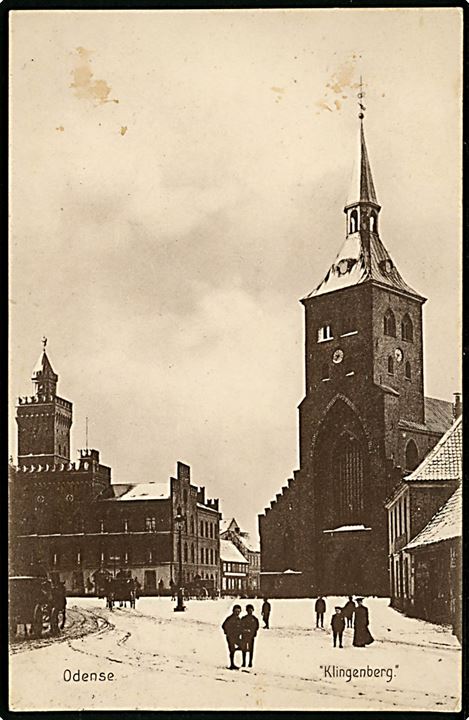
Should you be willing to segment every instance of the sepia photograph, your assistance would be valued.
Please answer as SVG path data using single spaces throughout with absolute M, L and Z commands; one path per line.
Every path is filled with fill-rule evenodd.
M 84 10 L 12 9 L 9 13 L 9 196 L 8 593 L 9 710 L 14 711 L 389 711 L 457 713 L 462 707 L 462 66 L 463 15 L 459 7 L 161 10 Z

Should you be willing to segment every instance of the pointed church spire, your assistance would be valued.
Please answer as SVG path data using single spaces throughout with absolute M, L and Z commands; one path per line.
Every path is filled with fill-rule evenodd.
M 360 91 L 357 95 L 359 108 L 358 118 L 360 122 L 359 131 L 358 153 L 355 160 L 353 178 L 348 201 L 344 209 L 346 216 L 346 239 L 324 279 L 305 299 L 369 281 L 394 288 L 420 298 L 422 297 L 406 284 L 389 255 L 379 236 L 378 217 L 381 208 L 378 203 L 364 133 L 364 113 L 366 109 L 363 103 L 364 94 L 362 81 L 360 77 Z
M 42 337 L 43 350 L 33 370 L 32 376 L 32 380 L 35 385 L 35 390 L 38 395 L 55 395 L 58 380 L 58 376 L 54 371 L 46 351 L 47 337 Z

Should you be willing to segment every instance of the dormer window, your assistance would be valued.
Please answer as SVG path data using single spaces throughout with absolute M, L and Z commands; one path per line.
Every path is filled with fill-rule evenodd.
M 322 342 L 327 341 L 333 339 L 331 325 L 328 325 L 328 324 L 323 326 L 318 329 L 318 342 Z

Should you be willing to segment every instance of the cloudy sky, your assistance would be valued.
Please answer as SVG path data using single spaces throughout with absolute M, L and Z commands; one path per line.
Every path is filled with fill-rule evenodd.
M 58 393 L 74 402 L 73 450 L 85 445 L 85 417 L 89 416 L 89 443 L 112 468 L 114 482 L 161 480 L 174 473 L 177 459 L 192 465 L 194 483 L 206 486 L 209 497 L 222 497 L 222 511 L 254 531 L 258 515 L 297 466 L 297 406 L 303 395 L 303 307 L 297 302 L 321 280 L 345 237 L 343 207 L 347 197 L 358 130 L 356 95 L 360 73 L 366 86 L 366 136 L 381 212 L 380 235 L 406 281 L 429 299 L 424 308 L 426 394 L 448 400 L 460 388 L 461 164 L 461 15 L 458 9 L 350 10 L 159 12 L 14 12 L 12 19 L 11 81 L 10 388 L 10 448 L 16 458 L 15 398 L 31 391 L 30 374 L 46 334 L 49 356 L 60 377 Z

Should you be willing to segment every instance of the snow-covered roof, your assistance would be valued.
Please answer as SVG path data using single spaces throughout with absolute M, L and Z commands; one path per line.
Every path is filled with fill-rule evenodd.
M 235 545 L 231 541 L 227 540 L 220 539 L 220 559 L 224 562 L 233 562 L 247 565 L 248 561 L 244 557 Z
M 404 550 L 410 550 L 462 536 L 462 487 L 460 486 L 433 517 L 420 533 L 405 546 Z
M 323 530 L 324 533 L 340 532 L 361 531 L 368 531 L 372 529 L 362 524 L 357 524 L 355 525 L 344 525 L 334 529 Z
M 436 398 L 424 397 L 424 401 L 425 423 L 419 423 L 407 420 L 399 420 L 399 427 L 417 430 L 424 430 L 438 433 L 442 433 L 446 432 L 453 422 L 453 403 Z
M 420 482 L 454 480 L 462 480 L 462 417 L 459 417 L 447 431 L 415 470 L 404 478 L 406 482 Z
M 170 498 L 170 490 L 169 481 L 164 482 L 158 482 L 140 483 L 135 485 L 131 485 L 129 489 L 120 496 L 113 498 L 117 501 L 123 502 L 124 501 L 147 500 L 157 500 Z

